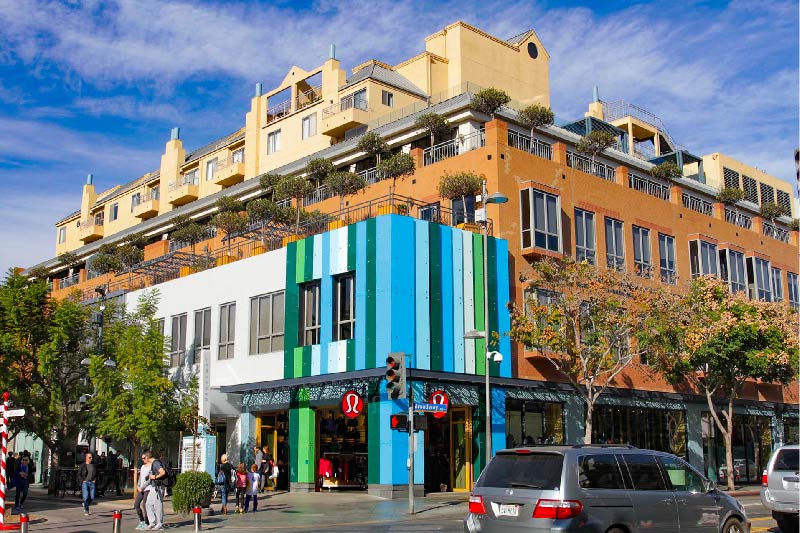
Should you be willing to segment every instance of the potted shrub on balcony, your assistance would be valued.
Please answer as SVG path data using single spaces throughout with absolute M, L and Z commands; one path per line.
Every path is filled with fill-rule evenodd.
M 172 496 L 173 510 L 178 513 L 189 513 L 197 506 L 209 508 L 214 487 L 214 481 L 209 473 L 198 471 L 188 471 L 178 475 L 176 479 L 175 485 L 172 490 Z
M 491 87 L 476 92 L 472 97 L 471 102 L 471 106 L 478 111 L 489 115 L 493 120 L 497 111 L 510 102 L 511 99 L 505 91 Z
M 450 131 L 450 126 L 446 119 L 443 116 L 436 113 L 425 113 L 416 118 L 414 125 L 415 127 L 424 129 L 428 133 L 430 140 L 430 146 L 433 147 L 435 143 L 435 138 L 445 135 Z
M 222 196 L 214 203 L 219 212 L 211 219 L 211 225 L 224 232 L 226 237 L 224 239 L 227 243 L 227 254 L 222 256 L 217 259 L 218 266 L 230 263 L 236 260 L 231 251 L 232 240 L 236 237 L 236 233 L 244 231 L 247 227 L 247 217 L 240 212 L 245 208 L 242 202 L 233 198 Z
M 582 137 L 576 145 L 576 151 L 591 156 L 592 169 L 594 166 L 596 156 L 600 154 L 617 143 L 617 137 L 609 132 L 601 130 L 593 130 Z
M 173 219 L 174 229 L 170 234 L 171 238 L 177 241 L 189 244 L 191 248 L 193 259 L 193 264 L 181 267 L 179 272 L 181 277 L 184 277 L 199 270 L 198 259 L 195 253 L 195 245 L 206 238 L 207 234 L 206 228 L 202 226 L 186 215 L 178 215 Z
M 773 202 L 765 202 L 761 204 L 760 211 L 761 216 L 765 219 L 769 220 L 770 222 L 774 223 L 777 218 L 787 213 L 783 206 L 781 206 Z
M 391 186 L 389 204 L 378 208 L 378 214 L 387 214 L 391 213 L 404 214 L 408 212 L 406 205 L 395 205 L 395 195 L 396 181 L 404 179 L 409 176 L 413 175 L 415 168 L 414 160 L 412 156 L 403 152 L 399 152 L 380 162 L 376 170 L 387 178 L 391 179 Z
M 723 188 L 716 196 L 717 201 L 733 209 L 735 219 L 733 223 L 736 223 L 739 217 L 738 206 L 738 202 L 744 199 L 744 191 L 738 188 L 733 187 L 729 188 Z
M 441 197 L 452 200 L 461 198 L 462 202 L 463 212 L 464 217 L 462 222 L 456 226 L 469 231 L 480 232 L 480 226 L 473 221 L 468 220 L 466 209 L 466 197 L 470 196 L 473 197 L 481 193 L 482 184 L 483 178 L 473 172 L 465 171 L 450 174 L 446 173 L 441 177 L 438 186 L 438 190 Z
M 325 184 L 328 190 L 333 194 L 339 197 L 340 201 L 340 219 L 331 221 L 328 226 L 329 229 L 334 229 L 345 226 L 348 222 L 344 212 L 344 204 L 346 196 L 352 196 L 364 190 L 367 184 L 365 178 L 361 175 L 356 173 L 344 171 L 334 171 L 327 176 L 325 180 Z
M 260 244 L 254 247 L 253 254 L 256 255 L 266 252 L 266 241 L 267 227 L 270 222 L 287 224 L 286 215 L 286 210 L 282 208 L 276 203 L 271 200 L 264 198 L 259 198 L 248 203 L 246 208 L 249 224 L 255 226 L 259 227 Z
M 554 114 L 550 108 L 539 104 L 532 104 L 519 111 L 518 115 L 518 119 L 521 124 L 530 130 L 531 140 L 533 140 L 534 131 L 543 127 L 554 123 Z
M 274 189 L 275 197 L 279 200 L 287 199 L 291 198 L 295 200 L 295 208 L 296 212 L 295 225 L 295 235 L 299 235 L 300 229 L 300 216 L 302 209 L 304 196 L 313 191 L 314 187 L 303 175 L 297 175 L 295 176 L 284 176 L 276 183 Z
M 357 150 L 364 152 L 371 157 L 375 158 L 376 166 L 381 162 L 381 155 L 389 151 L 388 143 L 378 134 L 374 132 L 370 132 L 361 136 L 356 146 Z

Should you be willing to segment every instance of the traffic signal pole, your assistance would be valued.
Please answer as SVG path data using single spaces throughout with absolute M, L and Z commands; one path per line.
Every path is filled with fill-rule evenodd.
M 413 388 L 410 381 L 410 376 L 407 376 L 407 380 L 409 389 L 407 394 L 408 406 L 408 423 L 409 427 L 408 450 L 408 460 L 407 462 L 409 474 L 408 483 L 408 510 L 411 515 L 415 514 L 414 487 L 414 447 L 415 441 L 414 422 L 413 399 Z

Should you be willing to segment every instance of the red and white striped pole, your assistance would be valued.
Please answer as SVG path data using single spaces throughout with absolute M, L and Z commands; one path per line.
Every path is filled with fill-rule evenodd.
M 6 413 L 8 409 L 8 401 L 10 396 L 8 391 L 4 391 L 2 396 L 3 400 L 2 407 L 0 410 L 0 525 L 5 524 L 5 501 L 7 484 L 6 473 L 7 441 L 7 420 Z

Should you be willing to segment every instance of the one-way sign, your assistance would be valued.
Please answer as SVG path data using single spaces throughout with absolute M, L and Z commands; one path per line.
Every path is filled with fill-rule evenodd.
M 429 403 L 414 403 L 414 411 L 421 412 L 447 412 L 448 408 L 447 404 Z

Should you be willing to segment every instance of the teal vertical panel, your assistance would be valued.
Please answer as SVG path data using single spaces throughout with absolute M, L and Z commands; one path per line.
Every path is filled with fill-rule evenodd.
M 438 224 L 429 224 L 429 253 L 430 269 L 429 273 L 430 287 L 430 310 L 431 360 L 430 369 L 436 371 L 443 371 L 442 320 L 442 307 L 441 272 L 442 264 L 440 231 Z
M 497 242 L 495 238 L 489 238 L 487 243 L 488 253 L 487 266 L 488 272 L 489 304 L 488 308 L 489 315 L 488 319 L 489 327 L 488 331 L 492 334 L 489 338 L 489 351 L 495 351 L 499 349 L 499 340 L 498 335 L 501 337 L 503 332 L 499 331 L 498 324 L 497 269 Z M 488 363 L 491 376 L 500 376 L 499 372 L 500 368 L 499 364 L 492 362 Z
M 429 222 L 415 220 L 415 229 L 414 263 L 416 268 L 415 279 L 416 347 L 415 368 L 429 370 L 431 369 L 431 335 L 430 312 L 430 275 Z
M 355 223 L 347 226 L 347 271 L 352 271 L 356 269 L 357 249 L 357 232 Z
M 295 242 L 287 244 L 286 255 L 287 260 L 286 269 L 285 307 L 284 312 L 285 321 L 284 350 L 284 378 L 288 379 L 294 377 L 294 349 L 297 344 L 297 334 L 299 322 L 299 293 L 296 278 L 297 246 Z
M 441 276 L 441 290 L 440 309 L 442 324 L 441 335 L 442 343 L 442 369 L 446 372 L 454 372 L 453 311 L 454 292 L 453 281 L 453 234 L 450 227 L 439 225 L 441 240 L 441 262 L 439 271 Z
M 503 360 L 499 366 L 501 376 L 506 377 L 512 377 L 511 350 L 511 343 L 510 339 L 506 333 L 510 331 L 510 315 L 507 305 L 510 300 L 510 279 L 508 249 L 508 241 L 501 239 L 496 239 L 496 290 L 498 305 L 498 312 L 497 323 L 501 334 L 499 351 L 503 354 Z
M 464 284 L 463 261 L 463 230 L 453 228 L 449 230 L 452 235 L 452 263 L 451 272 L 452 294 L 452 306 L 450 307 L 452 315 L 453 364 L 453 370 L 457 373 L 465 373 L 464 320 Z

